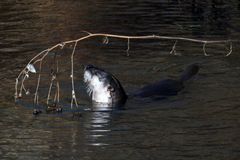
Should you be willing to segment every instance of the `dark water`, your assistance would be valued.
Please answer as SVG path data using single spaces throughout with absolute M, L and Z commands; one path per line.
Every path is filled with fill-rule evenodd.
M 26 0 L 22 1 L 12 0 L 1 0 L 0 5 L 0 101 L 0 159 L 112 159 L 154 159 L 208 159 L 237 160 L 240 156 L 240 85 L 239 80 L 240 76 L 239 43 L 233 43 L 233 52 L 231 56 L 225 57 L 226 50 L 225 45 L 221 44 L 208 46 L 207 51 L 211 56 L 203 56 L 202 45 L 188 42 L 179 42 L 176 48 L 178 55 L 168 55 L 175 41 L 157 40 L 135 40 L 130 42 L 130 57 L 126 56 L 127 40 L 110 39 L 109 44 L 102 44 L 100 39 L 93 39 L 80 44 L 77 50 L 75 60 L 76 68 L 75 72 L 78 89 L 80 107 L 91 107 L 90 101 L 84 94 L 84 87 L 81 81 L 82 75 L 80 64 L 92 63 L 108 70 L 116 75 L 128 92 L 162 78 L 169 76 L 177 76 L 188 63 L 198 62 L 202 65 L 199 75 L 189 82 L 184 90 L 177 96 L 159 101 L 150 99 L 144 100 L 129 100 L 125 106 L 126 110 L 110 112 L 84 112 L 81 117 L 73 117 L 66 106 L 63 114 L 42 114 L 36 117 L 32 116 L 32 109 L 22 105 L 15 105 L 13 97 L 15 79 L 21 70 L 34 55 L 56 43 L 77 38 L 85 34 L 80 31 L 99 32 L 129 35 L 150 35 L 155 34 L 169 36 L 178 36 L 212 40 L 227 39 L 239 39 L 240 33 L 240 2 L 236 0 L 226 1 L 222 0 L 195 1 L 176 0 L 150 1 L 143 0 L 135 1 L 109 1 L 99 0 L 95 1 L 49 0 Z M 69 63 L 70 57 L 67 51 L 60 58 L 61 65 L 60 70 L 66 74 L 62 76 L 62 91 L 67 95 L 61 100 L 69 103 Z M 41 94 L 46 95 L 47 85 L 42 84 Z M 45 83 L 49 82 L 46 76 Z M 36 84 L 34 80 L 31 84 Z

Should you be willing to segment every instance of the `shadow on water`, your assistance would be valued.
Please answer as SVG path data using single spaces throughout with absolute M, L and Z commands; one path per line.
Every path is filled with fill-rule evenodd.
M 78 110 L 85 110 L 82 114 L 73 116 L 72 110 L 68 107 L 71 100 L 71 88 L 69 76 L 70 57 L 71 49 L 62 50 L 59 57 L 61 76 L 61 103 L 66 104 L 63 113 L 57 114 L 41 114 L 37 116 L 32 115 L 32 99 L 36 82 L 36 75 L 31 74 L 27 86 L 31 92 L 24 104 L 15 105 L 13 100 L 15 77 L 34 55 L 52 45 L 64 41 L 77 38 L 84 34 L 82 30 L 128 35 L 148 35 L 156 34 L 170 36 L 178 36 L 202 39 L 239 39 L 239 26 L 240 4 L 238 0 L 226 1 L 216 1 L 212 0 L 198 1 L 194 0 L 188 1 L 179 0 L 147 1 L 107 1 L 103 0 L 79 2 L 75 1 L 27 0 L 23 1 L 3 0 L 0 4 L 0 99 L 0 159 L 121 159 L 219 159 L 236 159 L 240 156 L 239 135 L 239 105 L 240 101 L 239 64 L 238 42 L 233 44 L 233 54 L 229 57 L 224 57 L 226 50 L 224 45 L 211 45 L 207 46 L 208 57 L 203 57 L 202 46 L 194 43 L 179 42 L 176 49 L 178 56 L 169 55 L 174 41 L 159 41 L 149 40 L 131 41 L 129 50 L 130 56 L 126 56 L 127 41 L 114 39 L 109 39 L 109 44 L 102 44 L 102 39 L 95 39 L 79 44 L 75 57 L 75 76 L 77 95 L 80 105 Z M 200 62 L 202 66 L 198 76 L 189 82 L 183 91 L 176 96 L 161 100 L 145 99 L 128 99 L 124 110 L 108 112 L 91 112 L 87 109 L 92 107 L 90 99 L 86 96 L 85 87 L 82 81 L 82 71 L 81 64 L 93 64 L 106 69 L 115 75 L 129 93 L 145 85 L 167 77 L 176 77 L 186 65 L 195 62 Z M 41 102 L 45 103 L 46 94 L 49 86 L 49 77 L 46 73 L 43 77 L 40 89 Z M 46 72 L 50 69 L 51 65 L 45 65 Z

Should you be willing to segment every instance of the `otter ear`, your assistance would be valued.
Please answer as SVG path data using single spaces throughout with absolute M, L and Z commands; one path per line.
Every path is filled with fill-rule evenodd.
M 111 92 L 114 92 L 115 90 L 112 86 L 108 86 L 107 90 Z

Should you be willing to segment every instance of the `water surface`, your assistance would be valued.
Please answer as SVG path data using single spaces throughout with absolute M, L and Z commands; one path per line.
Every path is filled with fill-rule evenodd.
M 91 63 L 106 69 L 116 75 L 128 93 L 144 85 L 166 77 L 176 77 L 188 63 L 199 62 L 201 66 L 199 75 L 189 82 L 186 87 L 178 96 L 170 97 L 161 101 L 150 99 L 141 100 L 131 99 L 126 103 L 125 110 L 110 112 L 84 112 L 81 117 L 73 116 L 69 108 L 65 106 L 63 114 L 48 114 L 44 113 L 36 117 L 32 115 L 32 106 L 22 105 L 15 105 L 13 96 L 15 79 L 21 70 L 34 55 L 56 43 L 77 38 L 84 35 L 83 30 L 95 33 L 99 32 L 128 35 L 152 35 L 177 36 L 211 40 L 230 39 L 239 39 L 240 13 L 240 1 L 198 1 L 164 0 L 160 2 L 156 0 L 148 1 L 144 0 L 134 1 L 106 1 L 102 0 L 92 1 L 70 1 L 58 0 L 28 1 L 2 0 L 0 4 L 0 77 L 1 81 L 0 88 L 0 159 L 104 159 L 137 159 L 215 159 L 238 159 L 240 155 L 240 128 L 240 105 L 240 85 L 239 80 L 240 74 L 239 51 L 238 42 L 233 44 L 233 52 L 231 56 L 225 57 L 227 50 L 224 44 L 206 46 L 210 56 L 203 56 L 202 45 L 188 42 L 179 42 L 176 48 L 178 55 L 174 56 L 169 54 L 175 41 L 157 40 L 134 40 L 130 42 L 130 56 L 126 56 L 127 40 L 109 39 L 109 44 L 103 44 L 100 38 L 92 39 L 78 45 L 75 60 L 75 75 L 80 107 L 91 108 L 91 101 L 85 94 L 84 86 L 82 82 L 82 71 L 81 64 Z M 62 102 L 69 103 L 71 92 L 69 74 L 71 46 L 59 56 L 61 74 Z M 41 95 L 46 97 L 49 77 L 45 76 L 41 85 Z M 29 87 L 36 83 L 35 75 L 31 75 L 32 80 Z

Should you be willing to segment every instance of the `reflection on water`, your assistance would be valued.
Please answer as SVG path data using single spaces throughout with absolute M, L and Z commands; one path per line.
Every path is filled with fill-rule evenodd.
M 89 121 L 90 122 L 85 124 L 88 129 L 89 129 L 90 133 L 88 134 L 89 140 L 90 141 L 89 144 L 95 146 L 101 146 L 108 145 L 106 142 L 102 141 L 108 135 L 111 130 L 109 127 L 111 118 L 110 116 L 111 112 L 92 112 L 92 113 L 88 115 Z
M 85 111 L 81 116 L 74 116 L 66 106 L 62 114 L 44 114 L 34 117 L 31 109 L 13 103 L 14 88 L 15 78 L 22 68 L 36 53 L 56 43 L 77 38 L 84 34 L 82 30 L 93 32 L 104 32 L 128 35 L 148 35 L 157 34 L 161 35 L 191 37 L 203 39 L 239 39 L 239 28 L 240 2 L 236 0 L 228 1 L 217 1 L 211 0 L 199 1 L 167 0 L 111 1 L 100 0 L 94 1 L 62 1 L 44 0 L 40 1 L 32 0 L 19 1 L 11 0 L 1 0 L 0 5 L 0 80 L 0 159 L 115 159 L 215 159 L 236 159 L 240 156 L 239 135 L 239 106 L 240 100 L 239 90 L 240 86 L 239 79 L 240 73 L 238 43 L 233 44 L 233 54 L 229 57 L 224 57 L 226 50 L 224 45 L 209 45 L 206 50 L 212 56 L 204 57 L 202 53 L 202 47 L 197 44 L 179 42 L 176 49 L 181 56 L 169 56 L 174 41 L 131 41 L 129 50 L 130 56 L 126 57 L 127 42 L 123 40 L 109 39 L 109 45 L 103 45 L 98 38 L 80 44 L 75 56 L 76 68 L 76 83 L 80 106 L 88 108 L 93 106 L 86 95 L 82 79 L 82 73 L 81 64 L 92 63 L 108 70 L 118 77 L 128 94 L 144 85 L 168 76 L 176 77 L 186 65 L 193 62 L 198 62 L 202 64 L 199 75 L 188 83 L 183 91 L 177 96 L 158 101 L 150 99 L 129 99 L 123 110 L 108 112 L 104 111 L 98 112 Z M 62 103 L 69 104 L 71 91 L 69 83 L 69 56 L 70 50 L 66 49 L 60 59 Z M 48 79 L 47 75 L 41 85 L 41 94 L 46 94 Z

